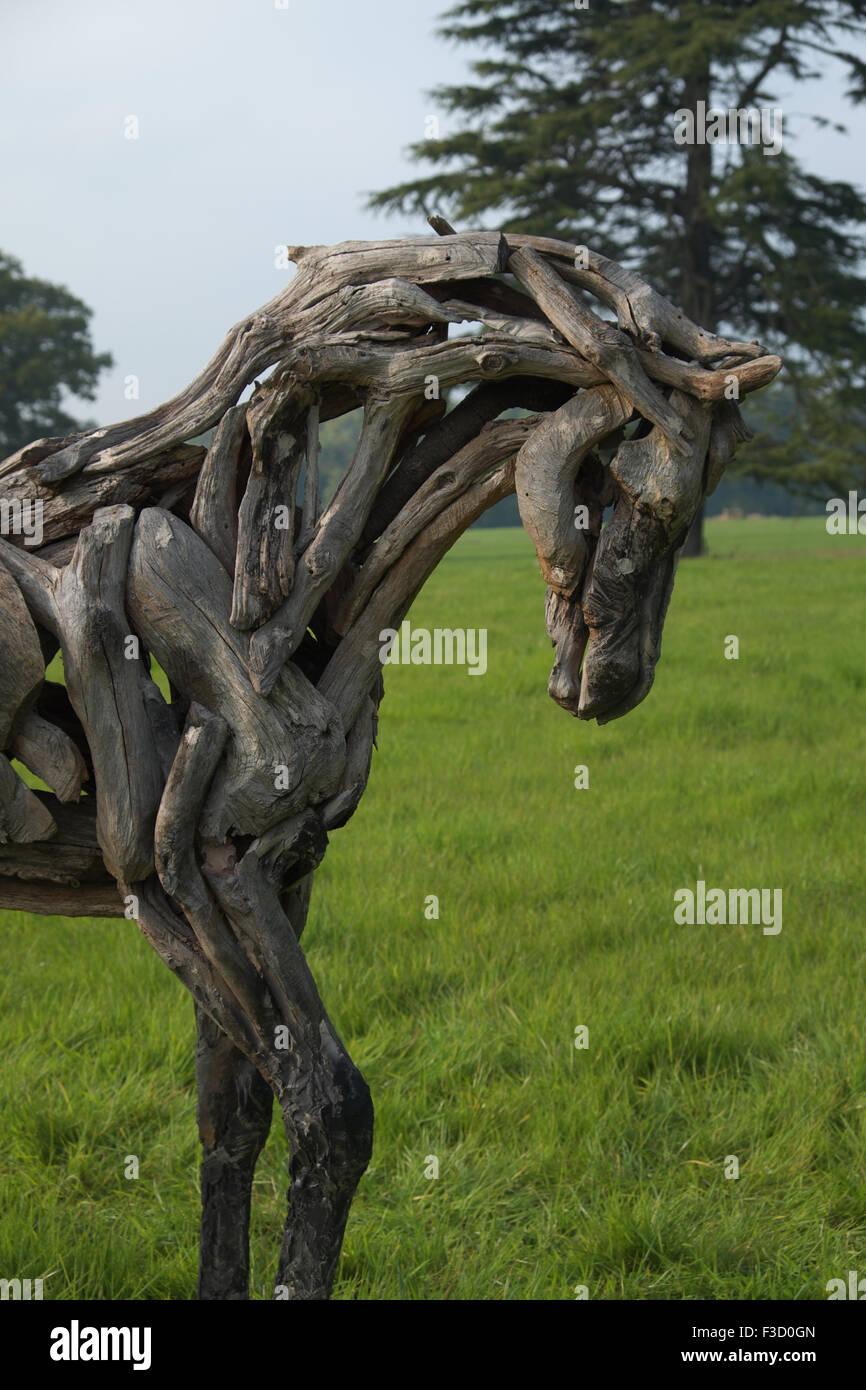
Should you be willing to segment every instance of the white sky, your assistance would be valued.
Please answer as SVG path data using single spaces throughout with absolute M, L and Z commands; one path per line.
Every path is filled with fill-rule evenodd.
M 117 366 L 103 375 L 98 400 L 73 409 L 105 424 L 149 408 L 179 391 L 203 366 L 232 324 L 273 296 L 291 272 L 274 268 L 275 245 L 418 234 L 427 229 L 362 211 L 363 195 L 413 175 L 403 149 L 424 135 L 425 116 L 433 110 L 425 90 L 462 78 L 470 55 L 436 38 L 433 30 L 450 0 L 291 0 L 282 10 L 270 0 L 3 0 L 0 21 L 3 81 L 0 91 L 1 247 L 21 260 L 27 272 L 65 285 L 94 309 L 93 336 L 96 348 L 113 352 Z M 781 91 L 786 138 L 802 130 L 797 149 L 807 166 L 825 176 L 865 182 L 866 110 L 845 105 L 837 71 L 797 93 Z M 795 110 L 816 110 L 849 126 L 849 138 L 795 120 Z M 140 402 L 124 401 L 122 380 L 131 372 L 140 378 Z M 140 122 L 140 139 L 124 139 L 124 119 L 134 114 Z

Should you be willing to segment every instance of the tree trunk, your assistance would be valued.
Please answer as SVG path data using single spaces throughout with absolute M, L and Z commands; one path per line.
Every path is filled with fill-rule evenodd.
M 708 202 L 712 181 L 712 146 L 708 144 L 695 144 L 687 148 L 687 166 L 685 200 L 685 233 L 680 300 L 687 315 L 715 330 L 712 269 L 713 228 Z M 705 101 L 709 107 L 710 70 L 709 60 L 705 58 L 686 79 L 683 106 L 697 114 L 697 101 Z M 681 557 L 694 558 L 704 554 L 703 502 L 692 523 L 681 551 Z

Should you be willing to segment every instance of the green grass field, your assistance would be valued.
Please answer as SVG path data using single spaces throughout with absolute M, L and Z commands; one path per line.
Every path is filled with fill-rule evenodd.
M 335 1297 L 349 1299 L 572 1299 L 579 1284 L 595 1299 L 824 1299 L 826 1280 L 866 1270 L 866 1031 L 863 849 L 866 538 L 828 537 L 820 519 L 710 523 L 708 557 L 680 566 L 653 693 L 633 714 L 602 729 L 570 718 L 545 695 L 552 652 L 543 627 L 544 591 L 529 542 L 521 531 L 470 531 L 415 603 L 412 625 L 488 628 L 488 674 L 470 678 L 465 668 L 390 667 L 371 782 L 354 820 L 334 837 L 318 878 L 305 943 L 324 1001 L 374 1092 L 377 1150 L 351 1215 Z M 2 924 L 2 1133 L 0 1137 L 0 1276 L 44 1277 L 46 1298 L 188 1299 L 194 1295 L 198 1208 L 192 1003 L 129 922 L 81 922 L 6 914 Z M 754 926 L 676 926 L 672 894 L 702 878 L 710 885 L 783 888 L 785 921 L 775 937 Z M 253 1297 L 269 1297 L 284 1210 L 286 1146 L 276 1121 L 255 1179 Z M 739 636 L 739 661 L 723 659 L 726 635 Z M 575 765 L 589 767 L 590 789 L 574 789 Z M 139 1156 L 139 1180 L 124 1178 L 125 1157 Z M 428 894 L 440 898 L 438 922 L 423 915 Z M 578 1024 L 589 1026 L 588 1049 L 573 1046 Z M 740 1178 L 725 1178 L 726 1156 L 738 1156 Z M 429 1155 L 439 1158 L 439 1179 L 424 1178 Z

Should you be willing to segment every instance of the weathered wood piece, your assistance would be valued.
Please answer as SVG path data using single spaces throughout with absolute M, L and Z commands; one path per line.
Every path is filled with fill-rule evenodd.
M 556 650 L 555 661 L 548 683 L 548 693 L 560 706 L 577 716 L 579 707 L 581 686 L 581 667 L 589 636 L 589 629 L 584 618 L 579 593 L 565 595 L 553 588 L 547 589 L 545 615 L 547 631 Z
M 107 868 L 115 878 L 142 880 L 153 870 L 153 827 L 161 790 L 160 771 L 152 750 L 150 729 L 140 688 L 140 661 L 125 640 L 133 634 L 123 607 L 126 568 L 135 520 L 133 508 L 122 506 L 97 511 L 92 523 L 80 532 L 72 561 L 60 571 L 6 545 L 1 556 L 16 575 L 28 606 L 60 641 L 69 696 L 92 751 L 98 798 L 98 835 Z
M 295 500 L 299 473 L 306 446 L 308 412 L 311 402 L 309 390 L 299 390 L 293 381 L 260 387 L 247 409 L 246 420 L 252 442 L 252 466 L 238 517 L 238 536 L 231 618 L 232 627 L 244 630 L 260 626 L 291 593 L 294 573 L 294 534 Z
M 234 576 L 238 536 L 238 476 L 242 450 L 248 439 L 246 406 L 237 405 L 227 410 L 222 418 L 200 469 L 190 516 L 190 524 L 219 560 L 230 577 Z
M 0 755 L 0 845 L 10 840 L 18 844 L 28 844 L 33 841 L 47 840 L 55 833 L 56 824 L 49 811 L 19 777 L 5 756 Z
M 736 402 L 732 400 L 723 400 L 712 416 L 704 489 L 705 495 L 711 495 L 715 490 L 728 464 L 733 457 L 739 444 L 753 437 L 752 432 L 745 423 Z
M 270 693 L 285 663 L 300 642 L 320 601 L 335 579 L 359 539 L 376 493 L 388 471 L 405 425 L 414 407 L 414 402 L 403 400 L 398 402 L 371 400 L 366 406 L 362 428 L 350 467 L 333 500 L 321 518 L 312 540 L 300 560 L 291 596 L 268 623 L 252 636 L 249 650 L 250 676 L 257 690 L 265 696 Z
M 88 797 L 73 806 L 52 801 L 53 819 L 56 823 L 56 832 L 47 840 L 18 845 L 8 842 L 0 847 L 0 875 L 24 881 L 41 881 L 71 888 L 83 886 L 113 889 L 116 895 L 116 886 L 105 868 L 96 831 L 95 799 Z M 38 792 L 33 796 L 47 810 L 48 794 Z
M 0 749 L 7 747 L 12 729 L 22 712 L 30 708 L 40 691 L 44 677 L 44 661 L 37 633 L 19 588 L 12 575 L 3 565 L 0 557 L 0 694 Z
M 206 839 L 223 840 L 228 833 L 255 834 L 300 809 L 327 799 L 339 784 L 345 758 L 345 739 L 338 715 L 294 665 L 283 666 L 269 700 L 256 693 L 247 673 L 248 639 L 230 625 L 231 585 L 220 564 L 194 532 L 171 514 L 154 508 L 140 513 L 130 557 L 128 576 L 128 605 L 135 628 L 173 682 L 204 707 L 221 716 L 231 729 L 227 749 L 201 814 L 200 831 Z
M 273 1091 L 279 1081 L 270 1053 L 263 1052 L 254 1026 L 242 1011 L 230 989 L 202 950 L 187 919 L 166 894 L 157 876 L 153 874 L 141 884 L 120 883 L 119 887 L 124 898 L 131 897 L 138 903 L 137 926 L 162 960 L 183 983 L 199 1007 L 215 1020 L 242 1054 L 266 1077 Z
M 567 596 L 581 580 L 589 552 L 587 529 L 576 514 L 575 485 L 580 468 L 592 449 L 630 418 L 633 407 L 616 387 L 597 387 L 578 395 L 550 415 L 526 440 L 516 460 L 515 483 L 521 520 L 535 546 L 543 578 L 548 585 Z
M 295 548 L 298 555 L 305 550 L 313 538 L 321 512 L 321 500 L 319 486 L 319 455 L 320 449 L 319 426 L 319 402 L 315 401 L 310 407 L 307 418 L 306 456 L 302 508 L 302 528 Z
M 179 444 L 170 447 L 154 458 L 131 466 L 121 474 L 80 476 L 58 491 L 36 479 L 31 471 L 24 469 L 7 476 L 2 484 L 3 493 L 11 500 L 37 500 L 42 508 L 43 548 L 66 540 L 71 547 L 64 561 L 45 555 L 55 564 L 67 563 L 80 529 L 92 521 L 97 511 L 108 506 L 123 504 L 138 506 L 166 491 L 174 490 L 181 494 L 187 485 L 191 485 L 205 457 L 205 450 L 199 446 Z M 12 543 L 19 543 L 19 538 L 11 537 Z
M 353 726 L 380 671 L 381 631 L 397 628 L 429 575 L 466 528 L 487 509 L 514 491 L 514 461 L 510 460 L 470 487 L 441 512 L 414 540 L 375 591 L 365 609 L 349 630 L 326 668 L 318 689 L 340 712 L 344 726 Z
M 354 814 L 367 783 L 371 766 L 373 748 L 375 747 L 378 723 L 378 702 L 371 696 L 367 696 L 347 738 L 347 757 L 340 789 L 321 809 L 322 824 L 327 831 L 342 828 Z
M 280 1072 L 278 1095 L 291 1152 L 289 1206 L 276 1283 L 286 1289 L 291 1299 L 317 1300 L 329 1297 L 351 1200 L 369 1160 L 372 1147 L 373 1109 L 368 1086 L 348 1055 L 324 1009 L 296 935 L 279 902 L 278 894 L 251 848 L 238 864 L 221 874 L 209 873 L 208 880 L 227 919 L 234 923 L 239 937 L 257 939 L 266 983 L 279 1008 L 285 1038 L 274 1037 L 274 1057 Z
M 197 1122 L 202 1146 L 200 1251 L 197 1298 L 202 1301 L 246 1301 L 249 1296 L 249 1227 L 254 1167 L 270 1131 L 274 1097 L 270 1086 L 252 1062 L 238 1050 L 219 1024 L 196 1002 L 196 1048 Z
M 108 882 L 103 886 L 88 884 L 72 887 L 40 882 L 26 882 L 0 877 L 0 911 L 18 911 L 42 915 L 76 918 L 99 917 L 124 918 L 123 900 L 116 886 Z
M 555 239 L 527 234 L 508 234 L 509 245 L 541 254 L 551 263 L 562 278 L 590 292 L 616 313 L 619 327 L 653 352 L 664 342 L 686 356 L 704 363 L 731 356 L 755 358 L 765 355 L 760 343 L 731 340 L 709 332 L 697 325 L 635 273 L 584 246 L 578 246 Z
M 688 446 L 687 428 L 643 370 L 631 339 L 619 329 L 599 319 L 583 306 L 568 286 L 544 259 L 531 249 L 523 248 L 511 253 L 508 267 L 536 300 L 550 321 L 577 350 L 606 376 L 644 417 L 659 425 L 676 451 L 685 454 Z
M 193 704 L 161 801 L 155 828 L 156 869 L 165 892 L 180 904 L 206 957 L 228 986 L 241 1009 L 255 1027 L 264 1046 L 273 1029 L 274 1015 L 254 968 L 210 898 L 196 860 L 194 839 L 198 818 L 228 736 L 226 721 Z
M 135 521 L 134 509 L 126 506 L 103 509 L 81 533 L 72 562 L 58 574 L 52 598 L 55 628 L 63 651 L 67 688 L 93 754 L 97 797 L 97 833 L 106 865 L 115 878 L 141 881 L 153 870 L 153 830 L 161 789 L 160 769 L 153 753 L 150 730 L 140 687 L 140 660 L 125 641 L 133 633 L 123 606 L 126 570 Z
M 531 377 L 510 377 L 506 380 L 485 382 L 477 386 L 437 423 L 432 426 L 418 443 L 402 457 L 379 491 L 362 534 L 362 544 L 369 545 L 382 534 L 431 475 L 473 440 L 484 427 L 504 411 L 517 406 L 530 411 L 547 411 L 562 405 L 572 393 L 567 386 Z
M 86 737 L 72 705 L 65 685 L 53 680 L 46 679 L 41 689 L 33 710 L 49 723 L 62 730 L 75 746 L 82 758 L 88 771 L 87 782 L 92 781 L 92 761 Z
M 61 802 L 76 802 L 89 772 L 84 759 L 73 741 L 64 731 L 49 723 L 31 710 L 19 724 L 10 744 L 12 756 L 17 759 L 51 788 Z
M 495 421 L 483 427 L 478 435 L 424 481 L 386 529 L 372 549 L 336 612 L 333 621 L 338 632 L 345 632 L 362 610 L 384 575 L 416 536 L 441 511 L 464 492 L 478 476 L 517 454 L 528 437 L 532 437 L 538 426 L 538 416 L 524 419 Z
M 666 573 L 658 574 L 685 538 L 701 500 L 704 464 L 709 442 L 710 419 L 708 407 L 690 397 L 676 395 L 675 406 L 689 424 L 692 444 L 688 460 L 676 453 L 658 426 L 645 437 L 621 443 L 610 469 L 621 490 L 612 521 L 602 532 L 583 597 L 583 613 L 591 634 L 583 669 L 579 714 L 581 718 L 616 717 L 636 687 L 645 685 L 657 658 L 657 645 L 645 631 L 653 627 L 668 587 Z

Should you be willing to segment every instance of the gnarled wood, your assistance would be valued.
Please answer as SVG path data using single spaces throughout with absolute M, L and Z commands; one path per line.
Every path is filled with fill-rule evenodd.
M 527 419 L 495 421 L 483 427 L 479 434 L 425 480 L 379 538 L 338 608 L 333 621 L 338 631 L 345 632 L 364 607 L 384 575 L 416 536 L 446 506 L 459 497 L 478 476 L 517 454 L 527 437 L 532 437 L 538 423 L 537 416 Z
M 321 518 L 312 540 L 301 558 L 291 596 L 274 617 L 252 636 L 249 650 L 250 674 L 257 691 L 266 695 L 270 693 L 287 659 L 296 649 L 322 597 L 332 584 L 359 538 L 377 490 L 386 476 L 404 427 L 412 412 L 414 403 L 371 400 L 365 408 L 364 420 L 351 465 L 333 500 Z
M 49 811 L 20 778 L 4 755 L 0 755 L 0 845 L 10 840 L 17 844 L 26 845 L 33 841 L 47 840 L 55 833 L 56 824 Z
M 654 352 L 664 342 L 680 352 L 703 363 L 710 362 L 732 355 L 753 358 L 761 357 L 765 351 L 756 341 L 746 342 L 730 340 L 702 329 L 636 274 L 588 248 L 545 237 L 509 233 L 509 246 L 529 249 L 544 256 L 563 279 L 591 292 L 603 303 L 616 312 L 619 327 Z
M 465 491 L 436 517 L 414 540 L 375 591 L 365 609 L 346 634 L 325 671 L 318 690 L 339 710 L 345 727 L 353 725 L 380 669 L 381 631 L 398 627 L 429 575 L 466 528 L 491 506 L 514 491 L 514 463 L 511 459 Z
M 262 1042 L 272 1030 L 274 1018 L 256 972 L 210 898 L 196 860 L 194 838 L 198 819 L 228 735 L 228 727 L 224 720 L 193 704 L 161 801 L 155 828 L 155 856 L 158 875 L 166 893 L 180 904 L 206 957 L 229 987 L 241 1009 L 257 1029 Z
M 105 868 L 96 830 L 95 798 L 86 797 L 74 806 L 52 803 L 56 830 L 49 839 L 24 846 L 8 843 L 0 846 L 0 875 L 28 882 L 37 881 L 73 888 L 86 885 L 116 891 L 116 886 Z M 36 792 L 34 796 L 46 810 L 47 793 Z
M 124 609 L 126 567 L 136 518 L 133 508 L 124 506 L 99 510 L 90 525 L 81 531 L 72 562 L 56 575 L 52 598 L 55 627 L 61 643 L 68 693 L 92 749 L 97 795 L 97 833 L 106 866 L 114 878 L 140 881 L 153 871 L 153 831 L 162 782 L 140 686 L 141 662 L 125 639 L 134 634 Z
M 659 648 L 655 635 L 663 605 L 667 605 L 669 571 L 673 553 L 683 542 L 701 499 L 704 462 L 709 442 L 709 408 L 689 397 L 678 396 L 675 405 L 689 425 L 692 442 L 689 459 L 676 454 L 658 425 L 645 437 L 621 444 L 610 470 L 622 489 L 611 522 L 602 532 L 583 597 L 583 614 L 591 633 L 583 669 L 579 717 L 612 719 L 632 707 L 631 694 L 648 691 Z
M 345 740 L 338 716 L 294 665 L 284 666 L 269 701 L 256 693 L 247 672 L 247 639 L 230 625 L 231 586 L 225 572 L 201 540 L 172 514 L 153 508 L 140 513 L 130 557 L 128 577 L 128 605 L 135 628 L 175 685 L 204 707 L 223 718 L 231 729 L 227 748 L 202 811 L 200 833 L 207 839 L 222 840 L 229 833 L 256 834 L 305 806 L 326 800 L 338 786 L 345 757 Z
M 632 407 L 616 387 L 598 387 L 574 397 L 546 419 L 524 444 L 516 460 L 515 485 L 521 519 L 535 546 L 543 578 L 549 586 L 566 595 L 572 592 L 582 577 L 589 550 L 587 531 L 576 515 L 575 484 L 582 465 L 592 449 L 631 417 Z
M 41 689 L 44 677 L 44 661 L 37 633 L 19 588 L 12 575 L 3 565 L 0 557 L 0 678 L 0 749 L 7 747 L 12 729 L 22 712 L 29 709 Z
M 248 439 L 246 407 L 238 405 L 230 408 L 223 416 L 200 469 L 190 516 L 190 524 L 221 563 L 229 576 L 233 578 L 238 539 L 237 492 L 241 452 Z
M 59 491 L 39 481 L 30 470 L 18 470 L 2 483 L 3 493 L 11 499 L 33 499 L 42 503 L 43 547 L 57 546 L 65 540 L 69 548 L 63 561 L 57 558 L 62 552 L 55 548 L 53 556 L 44 555 L 57 565 L 69 563 L 79 531 L 92 521 L 97 511 L 108 506 L 123 504 L 139 506 L 164 492 L 171 492 L 179 496 L 193 482 L 205 458 L 205 450 L 198 446 L 179 444 L 170 447 L 152 459 L 131 466 L 121 474 L 85 475 Z
M 88 776 L 88 770 L 84 759 L 71 738 L 63 731 L 31 711 L 19 724 L 10 746 L 12 755 L 50 787 L 61 802 L 74 802 L 78 800 L 82 787 Z
M 248 1215 L 253 1171 L 277 1097 L 291 1148 L 291 1189 L 276 1284 L 294 1300 L 328 1297 L 351 1199 L 371 1153 L 373 1113 L 369 1090 L 331 1024 L 300 946 L 315 871 L 333 833 L 350 819 L 368 782 L 383 688 L 383 639 L 400 625 L 426 578 L 466 527 L 514 488 L 547 585 L 546 626 L 557 652 L 548 691 L 570 713 L 604 722 L 628 712 L 651 688 L 680 545 L 697 508 L 747 432 L 730 390 L 741 396 L 770 382 L 782 364 L 760 346 L 706 333 L 637 276 L 587 249 L 550 239 L 483 231 L 459 234 L 435 217 L 432 237 L 292 249 L 299 272 L 271 302 L 233 328 L 201 374 L 172 400 L 134 420 L 28 446 L 0 465 L 4 516 L 23 504 L 42 507 L 43 537 L 37 553 L 13 532 L 0 542 L 0 766 L 0 904 L 44 913 L 133 916 L 144 936 L 192 995 L 196 1006 L 198 1115 L 203 1152 L 199 1297 L 232 1300 L 248 1296 Z M 365 416 L 354 457 L 332 501 L 321 514 L 318 425 L 361 406 Z M 18 757 L 57 793 L 30 791 L 8 759 Z M 593 313 L 576 291 L 588 292 L 616 314 L 616 326 Z M 60 646 L 67 688 L 43 675 Z M 187 442 L 216 425 L 208 450 Z M 448 390 L 475 386 L 451 411 Z M 303 503 L 298 516 L 297 491 L 305 457 Z M 164 698 L 156 662 L 170 681 Z
M 232 625 L 242 631 L 261 626 L 291 593 L 294 573 L 294 534 L 295 498 L 300 468 L 306 446 L 308 412 L 312 395 L 291 382 L 259 388 L 245 415 L 252 443 L 252 468 L 238 515 L 238 541 L 231 619 Z
M 33 914 L 79 918 L 96 917 L 123 918 L 125 914 L 122 898 L 116 886 L 112 884 L 102 886 L 89 884 L 72 887 L 40 882 L 22 882 L 0 876 L 0 910 L 25 912 Z
M 526 247 L 513 252 L 509 259 L 509 268 L 536 300 L 550 321 L 577 350 L 606 376 L 644 417 L 659 425 L 677 452 L 685 453 L 688 440 L 685 426 L 644 372 L 630 338 L 621 331 L 599 319 L 584 307 L 565 283 L 538 254 Z

